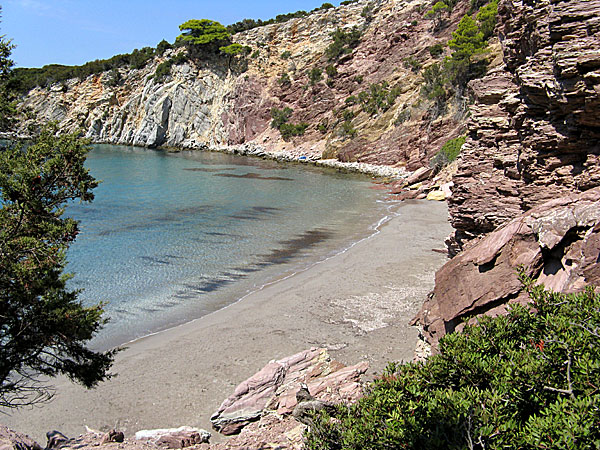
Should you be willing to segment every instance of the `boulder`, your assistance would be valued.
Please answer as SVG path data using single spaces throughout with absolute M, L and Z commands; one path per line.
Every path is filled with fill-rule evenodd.
M 448 262 L 436 274 L 436 282 L 433 294 L 424 304 L 413 323 L 422 325 L 425 338 L 434 345 L 443 335 L 461 327 L 465 318 L 485 314 L 497 315 L 505 312 L 510 303 L 528 303 L 528 297 L 523 291 L 518 272 L 521 267 L 525 274 L 554 291 L 569 292 L 581 291 L 588 285 L 600 286 L 600 187 L 579 194 L 575 193 L 549 201 L 512 220 L 478 241 Z
M 283 359 L 270 362 L 261 370 L 238 386 L 230 397 L 226 399 L 211 418 L 212 426 L 222 434 L 229 435 L 238 433 L 248 424 L 258 420 L 268 412 L 275 412 L 280 415 L 289 415 L 296 405 L 296 394 L 301 382 L 306 383 L 311 393 L 321 400 L 340 402 L 348 402 L 356 400 L 362 393 L 361 375 L 368 369 L 368 363 L 363 362 L 356 365 L 347 367 L 331 359 L 326 349 L 313 348 Z
M 135 437 L 136 440 L 145 442 L 171 449 L 178 449 L 209 442 L 211 434 L 204 430 L 187 426 L 183 426 L 178 428 L 164 429 L 143 430 L 136 432 Z
M 446 197 L 445 193 L 441 190 L 433 190 L 428 193 L 426 199 L 432 201 L 443 201 L 447 198 Z
M 14 431 L 3 425 L 0 425 L 0 450 L 42 450 L 41 446 L 27 435 Z
M 108 432 L 109 433 L 104 434 L 101 441 L 101 445 L 108 443 L 115 442 L 120 443 L 124 441 L 124 434 L 122 431 L 118 431 L 114 429 L 113 429 Z

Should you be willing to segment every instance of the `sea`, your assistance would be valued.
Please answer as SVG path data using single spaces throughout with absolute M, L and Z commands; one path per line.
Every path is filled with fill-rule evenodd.
M 392 214 L 394 204 L 386 200 L 384 191 L 373 189 L 373 181 L 363 175 L 350 175 L 305 164 L 285 164 L 274 161 L 213 152 L 186 151 L 174 153 L 126 146 L 94 145 L 86 164 L 93 176 L 101 181 L 92 203 L 77 203 L 69 206 L 65 214 L 78 220 L 81 232 L 67 254 L 67 272 L 74 274 L 68 287 L 80 290 L 79 298 L 86 305 L 104 303 L 108 322 L 89 345 L 96 350 L 105 350 L 209 314 L 240 300 L 250 293 L 344 251 L 360 240 L 374 233 Z

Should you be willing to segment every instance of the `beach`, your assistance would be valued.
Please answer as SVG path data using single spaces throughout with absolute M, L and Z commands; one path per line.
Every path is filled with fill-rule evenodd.
M 119 429 L 129 436 L 142 429 L 194 426 L 210 430 L 210 416 L 238 384 L 259 370 L 267 363 L 312 347 L 327 347 L 334 358 L 348 365 L 367 360 L 370 364 L 368 379 L 381 372 L 389 361 L 407 361 L 412 359 L 417 338 L 417 330 L 407 325 L 433 287 L 435 271 L 446 261 L 446 257 L 432 249 L 443 249 L 443 239 L 450 233 L 446 203 L 415 200 L 395 207 L 398 216 L 383 224 L 375 234 L 360 241 L 347 250 L 300 272 L 266 286 L 224 309 L 172 329 L 132 342 L 117 357 L 113 368 L 114 378 L 89 391 L 62 379 L 55 380 L 56 394 L 50 403 L 17 411 L 0 419 L 9 427 L 28 434 L 44 445 L 46 431 L 58 430 L 70 437 L 85 433 L 85 425 L 96 430 Z

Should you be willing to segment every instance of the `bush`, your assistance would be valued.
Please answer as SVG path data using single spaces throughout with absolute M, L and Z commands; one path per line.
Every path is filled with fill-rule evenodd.
M 350 407 L 338 406 L 334 422 L 323 412 L 315 418 L 305 446 L 310 449 L 533 449 L 597 449 L 600 442 L 600 392 L 596 384 L 600 377 L 600 296 L 589 287 L 584 293 L 567 295 L 549 292 L 525 279 L 527 292 L 534 303 L 530 306 L 514 305 L 506 316 L 479 318 L 475 325 L 465 327 L 462 333 L 450 333 L 440 341 L 439 354 L 431 357 L 425 363 L 390 364 L 381 378 L 372 383 L 366 396 Z
M 422 64 L 413 56 L 409 57 L 404 59 L 404 67 L 411 70 L 411 71 L 416 73 L 420 71 L 422 67 Z
M 323 134 L 325 134 L 328 130 L 329 126 L 329 122 L 327 118 L 326 118 L 322 120 L 317 127 L 318 131 Z
M 429 165 L 437 172 L 450 163 L 456 159 L 460 153 L 462 146 L 466 142 L 466 137 L 462 136 L 448 141 L 444 144 L 440 150 L 432 159 Z
M 333 78 L 337 76 L 338 74 L 338 72 L 335 66 L 333 65 L 328 65 L 325 70 L 328 77 Z
M 441 43 L 437 43 L 431 46 L 430 46 L 428 50 L 429 50 L 430 54 L 433 58 L 436 58 L 443 54 L 444 50 L 444 45 Z
M 353 139 L 357 135 L 357 131 L 353 126 L 350 120 L 345 120 L 342 124 L 340 131 L 340 135 L 341 137 Z
M 317 67 L 314 67 L 308 71 L 308 75 L 310 83 L 313 86 L 319 82 L 322 78 L 322 69 L 321 69 Z
M 285 60 L 289 59 L 291 56 L 291 52 L 287 50 L 281 53 L 281 58 Z
M 445 88 L 446 81 L 443 66 L 438 63 L 434 63 L 426 68 L 423 72 L 424 83 L 421 89 L 421 95 L 430 100 L 434 100 L 439 109 L 441 110 L 445 104 L 448 95 Z
M 271 127 L 279 129 L 282 125 L 288 121 L 291 116 L 293 112 L 292 108 L 286 107 L 282 110 L 275 107 L 273 107 L 270 112 L 272 118 Z
M 286 106 L 283 110 L 273 107 L 271 110 L 271 116 L 272 118 L 271 127 L 279 130 L 284 140 L 288 141 L 291 137 L 303 135 L 308 125 L 307 123 L 293 124 L 287 122 L 293 113 L 292 109 Z
M 492 36 L 497 20 L 498 4 L 497 0 L 494 0 L 487 5 L 481 8 L 476 16 L 476 20 L 478 21 L 480 29 L 483 35 L 484 40 L 486 40 Z
M 374 115 L 381 111 L 385 112 L 393 105 L 399 93 L 398 87 L 390 88 L 387 82 L 385 81 L 379 84 L 374 84 L 370 85 L 369 90 L 360 92 L 358 96 L 358 100 L 364 112 L 370 115 Z
M 305 123 L 296 124 L 284 123 L 279 128 L 282 138 L 287 141 L 293 137 L 298 136 L 302 136 L 307 128 L 309 124 Z
M 331 62 L 332 61 L 337 60 L 342 56 L 352 52 L 353 49 L 357 47 L 360 42 L 361 33 L 358 28 L 355 27 L 348 31 L 344 31 L 338 28 L 336 31 L 331 34 L 333 41 L 325 50 L 325 54 Z

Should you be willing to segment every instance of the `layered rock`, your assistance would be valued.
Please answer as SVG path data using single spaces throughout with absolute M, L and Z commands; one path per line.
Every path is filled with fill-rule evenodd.
M 215 56 L 174 65 L 166 79 L 157 80 L 154 76 L 157 66 L 184 49 L 169 50 L 140 69 L 119 68 L 122 81 L 115 87 L 109 72 L 33 90 L 25 98 L 22 106 L 33 111 L 40 121 L 57 121 L 64 132 L 82 129 L 92 141 L 152 147 L 203 148 L 219 149 L 249 144 L 269 153 L 320 158 L 324 154 L 344 161 L 401 166 L 407 165 L 411 171 L 425 164 L 448 138 L 455 137 L 463 128 L 462 121 L 455 117 L 456 109 L 451 107 L 446 116 L 434 118 L 427 102 L 418 98 L 423 77 L 406 62 L 425 66 L 433 61 L 427 48 L 438 42 L 445 42 L 468 7 L 468 0 L 459 1 L 443 29 L 434 32 L 432 23 L 423 16 L 429 3 L 422 0 L 362 0 L 352 4 L 315 12 L 306 17 L 257 28 L 235 35 L 234 40 L 252 48 L 252 57 L 231 64 L 226 58 Z M 389 109 L 372 114 L 363 112 L 359 105 L 348 106 L 345 100 L 384 82 L 397 89 L 398 96 Z M 293 108 L 292 123 L 304 122 L 309 125 L 304 136 L 294 138 L 292 142 L 285 142 L 278 131 L 270 127 L 272 107 Z M 330 61 L 324 53 L 336 29 L 349 30 L 354 28 L 362 30 L 360 43 L 350 54 L 344 55 L 337 61 Z M 314 85 L 309 82 L 308 71 L 316 66 L 322 69 L 331 64 L 336 66 L 337 75 L 326 76 Z M 357 136 L 348 136 L 343 132 L 344 110 L 352 110 L 356 117 L 351 121 Z M 290 84 L 277 82 L 284 72 L 289 76 Z M 24 121 L 20 131 L 25 132 L 31 123 Z
M 425 337 L 433 344 L 444 334 L 456 329 L 464 319 L 484 313 L 493 315 L 505 312 L 508 304 L 528 301 L 517 274 L 518 268 L 548 288 L 564 292 L 581 290 L 588 284 L 599 284 L 600 137 L 600 1 L 594 0 L 501 0 L 499 4 L 499 34 L 504 54 L 504 64 L 469 85 L 475 97 L 468 126 L 468 138 L 463 148 L 453 180 L 452 197 L 448 200 L 451 224 L 456 230 L 448 243 L 451 256 L 457 255 L 436 273 L 436 288 L 414 321 L 423 325 Z
M 529 302 L 528 296 L 523 290 L 518 271 L 557 292 L 577 292 L 589 285 L 600 286 L 600 187 L 579 194 L 573 193 L 547 202 L 512 220 L 486 236 L 443 266 L 436 274 L 436 284 L 432 295 L 425 302 L 416 319 L 422 327 L 430 343 L 435 344 L 444 334 L 461 328 L 464 320 L 482 314 L 495 315 L 505 313 L 509 304 Z
M 451 223 L 455 230 L 456 249 L 462 249 L 469 240 L 493 230 L 500 225 L 539 204 L 562 195 L 587 190 L 600 185 L 600 0 L 575 1 L 571 0 L 500 0 L 498 32 L 504 52 L 504 65 L 492 71 L 483 79 L 471 81 L 470 87 L 475 97 L 475 104 L 470 107 L 469 136 L 461 154 L 459 168 L 454 180 L 453 196 L 449 203 Z
M 27 435 L 14 431 L 5 426 L 0 424 L 0 450 L 42 450 L 41 446 Z
M 311 394 L 321 400 L 346 403 L 356 400 L 362 393 L 361 375 L 369 368 L 366 362 L 347 367 L 331 359 L 325 349 L 313 348 L 280 360 L 271 362 L 253 376 L 239 385 L 231 396 L 225 400 L 211 418 L 214 429 L 226 435 L 237 434 L 247 425 L 271 414 L 282 416 L 291 414 L 297 404 L 296 395 L 301 382 L 306 383 Z

